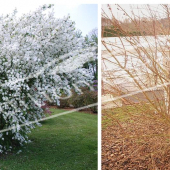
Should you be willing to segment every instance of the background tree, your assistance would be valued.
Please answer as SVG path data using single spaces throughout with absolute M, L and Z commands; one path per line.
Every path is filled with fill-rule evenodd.
M 85 38 L 85 43 L 89 46 L 94 47 L 98 47 L 98 29 L 96 28 L 92 30 L 89 34 L 90 35 L 86 35 Z M 98 78 L 98 62 L 97 58 L 98 52 L 98 48 L 96 48 L 94 56 L 95 58 L 95 60 L 87 63 L 84 65 L 86 68 L 91 69 L 93 70 L 94 80 L 97 80 Z

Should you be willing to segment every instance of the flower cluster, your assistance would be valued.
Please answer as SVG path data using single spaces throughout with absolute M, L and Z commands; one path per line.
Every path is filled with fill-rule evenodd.
M 41 119 L 44 115 L 42 106 L 48 98 L 59 103 L 59 98 L 63 93 L 67 94 L 72 87 L 72 85 L 79 81 L 92 82 L 93 76 L 90 70 L 82 67 L 85 63 L 95 59 L 94 56 L 95 49 L 91 47 L 83 47 L 84 40 L 83 37 L 76 37 L 75 24 L 71 21 L 69 16 L 61 19 L 56 19 L 53 10 L 49 9 L 53 6 L 43 5 L 45 6 L 39 8 L 35 11 L 23 15 L 19 18 L 16 16 L 15 12 L 9 15 L 0 17 L 0 153 L 1 153 L 11 150 L 14 145 L 23 145 L 29 141 L 27 135 L 33 127 L 34 128 L 37 123 L 33 124 L 29 124 L 30 121 L 35 121 Z M 13 129 L 8 131 L 2 131 L 5 129 L 9 129 Z M 20 126 L 21 124 L 25 124 L 25 126 Z

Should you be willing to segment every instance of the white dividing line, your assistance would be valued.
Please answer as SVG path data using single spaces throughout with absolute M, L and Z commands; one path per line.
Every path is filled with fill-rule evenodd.
M 64 115 L 68 114 L 81 110 L 88 108 L 93 107 L 98 105 L 98 103 L 94 103 L 92 104 L 78 108 L 71 110 L 67 111 L 54 115 L 47 117 L 34 121 L 32 121 L 19 125 L 19 127 L 21 127 L 25 126 L 39 122 L 47 120 L 58 117 Z M 12 126 L 11 128 L 7 128 L 7 129 L 0 130 L 0 133 L 6 132 L 12 130 L 16 129 L 18 127 L 16 126 Z

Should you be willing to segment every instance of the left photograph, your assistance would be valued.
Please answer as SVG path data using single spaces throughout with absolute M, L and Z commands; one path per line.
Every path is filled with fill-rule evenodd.
M 39 1 L 35 2 L 15 2 L 11 4 L 7 1 L 0 5 L 0 89 L 0 169 L 15 170 L 22 169 L 26 170 L 35 169 L 45 170 L 50 169 L 71 170 L 90 169 L 94 170 L 97 169 L 97 138 L 98 86 L 98 4 L 76 4 L 70 5 L 48 4 L 43 4 Z

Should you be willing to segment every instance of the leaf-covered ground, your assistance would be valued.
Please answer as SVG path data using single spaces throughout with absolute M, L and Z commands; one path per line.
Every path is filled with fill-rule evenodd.
M 32 142 L 23 148 L 21 154 L 16 154 L 16 151 L 7 155 L 0 155 L 0 169 L 5 170 L 31 170 L 58 170 L 86 170 L 84 169 L 93 170 L 97 170 L 97 115 L 79 112 L 75 112 L 70 114 L 62 116 L 42 122 L 43 126 L 36 128 L 29 136 Z M 53 114 L 57 114 L 63 112 L 64 110 L 55 109 L 51 109 L 53 112 Z
M 159 114 L 152 110 L 149 106 L 145 106 L 145 108 L 137 108 L 133 106 L 125 106 L 122 108 L 118 108 L 107 110 L 102 110 L 102 169 L 105 170 L 141 170 L 155 170 L 162 169 L 160 170 L 170 169 L 170 123 L 169 118 Z M 139 107 L 144 107 L 143 105 Z

